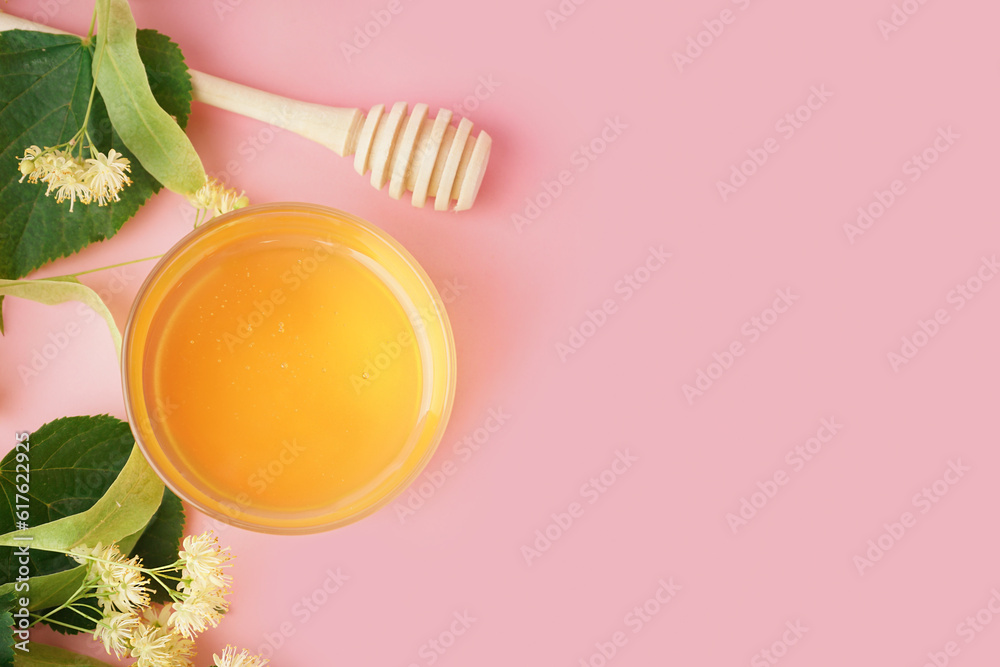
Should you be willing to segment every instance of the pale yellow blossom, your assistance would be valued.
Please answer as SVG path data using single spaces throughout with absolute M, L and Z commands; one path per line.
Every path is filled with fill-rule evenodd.
M 86 160 L 87 170 L 83 176 L 83 180 L 91 190 L 93 198 L 97 200 L 99 206 L 104 206 L 110 201 L 119 201 L 119 192 L 127 185 L 132 183 L 127 174 L 131 169 L 130 161 L 115 150 L 111 148 L 107 155 L 98 152 L 95 157 Z
M 231 577 L 224 572 L 224 568 L 228 567 L 231 556 L 227 548 L 220 547 L 217 538 L 209 532 L 199 535 L 185 537 L 182 545 L 183 549 L 179 552 L 179 561 L 182 572 L 182 580 L 178 588 L 189 592 L 202 591 L 215 594 L 226 594 L 231 584 Z
M 92 157 L 85 160 L 73 155 L 73 145 L 65 148 L 40 147 L 33 145 L 25 149 L 23 156 L 18 157 L 22 183 L 26 177 L 29 183 L 47 183 L 46 197 L 55 193 L 56 202 L 70 201 L 70 212 L 77 202 L 88 204 L 95 199 L 101 207 L 112 201 L 118 201 L 120 191 L 131 182 L 127 174 L 131 168 L 129 160 L 113 149 L 104 154 L 89 147 Z
M 172 604 L 172 612 L 168 622 L 169 626 L 185 637 L 192 639 L 210 627 L 216 627 L 228 607 L 228 603 L 221 595 L 213 595 L 198 591 L 189 594 L 182 600 Z
M 222 655 L 212 654 L 216 667 L 264 667 L 269 664 L 268 660 L 261 657 L 252 655 L 245 649 L 237 654 L 236 647 L 230 645 L 225 648 Z
M 164 651 L 170 658 L 161 660 L 158 667 L 191 667 L 195 647 L 193 641 L 170 629 L 168 624 L 171 613 L 170 605 L 164 605 L 158 610 L 148 606 L 143 612 L 143 618 L 149 628 L 147 632 L 151 644 L 154 638 L 164 638 L 165 644 Z M 134 643 L 133 657 L 137 657 L 135 651 L 136 647 Z M 141 658 L 137 665 L 143 667 Z
M 218 179 L 209 179 L 194 195 L 189 197 L 189 201 L 198 210 L 206 213 L 208 218 L 224 214 L 244 207 L 249 204 L 249 200 L 242 191 L 238 193 L 234 188 L 226 188 Z
M 130 652 L 130 645 L 134 634 L 140 627 L 140 621 L 136 614 L 129 612 L 112 612 L 106 614 L 97 624 L 94 634 L 94 639 L 101 641 L 105 649 L 109 654 L 113 652 L 119 659 Z

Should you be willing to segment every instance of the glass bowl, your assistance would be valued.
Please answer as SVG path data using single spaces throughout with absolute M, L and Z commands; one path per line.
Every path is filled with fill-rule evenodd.
M 456 377 L 455 343 L 441 296 L 416 260 L 391 237 L 365 221 L 338 210 L 303 203 L 279 203 L 247 207 L 213 219 L 183 238 L 158 262 L 138 292 L 125 329 L 122 366 L 126 410 L 136 440 L 153 469 L 176 494 L 212 518 L 259 532 L 294 534 L 316 532 L 342 526 L 374 512 L 404 490 L 424 468 L 441 439 L 452 408 Z

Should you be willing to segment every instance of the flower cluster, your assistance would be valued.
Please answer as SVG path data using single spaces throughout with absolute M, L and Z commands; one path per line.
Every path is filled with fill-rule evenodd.
M 214 178 L 208 180 L 189 200 L 194 207 L 204 214 L 204 220 L 197 220 L 195 226 L 212 217 L 233 211 L 249 205 L 249 199 L 242 191 L 238 193 L 235 189 L 225 187 L 221 182 Z
M 96 622 L 94 638 L 102 643 L 107 652 L 116 656 L 136 658 L 135 667 L 191 667 L 194 654 L 194 637 L 210 627 L 216 627 L 228 608 L 226 597 L 231 591 L 231 577 L 226 572 L 232 556 L 211 533 L 185 537 L 176 562 L 166 566 L 145 569 L 139 557 L 125 557 L 116 545 L 74 549 L 69 555 L 85 567 L 85 580 L 74 600 L 65 606 Z M 229 647 L 215 662 L 220 667 L 263 667 L 267 661 Z M 157 581 L 169 592 L 171 603 L 155 609 L 150 603 L 149 579 Z M 100 608 L 75 603 L 88 596 L 96 597 Z M 165 580 L 176 581 L 175 590 L 165 584 Z M 94 618 L 90 612 L 100 612 L 100 618 Z
M 217 539 L 209 533 L 186 537 L 183 542 L 183 549 L 179 554 L 181 569 L 181 578 L 176 589 L 183 595 L 182 599 L 173 603 L 173 612 L 168 623 L 185 637 L 192 638 L 198 633 L 203 632 L 208 626 L 215 627 L 228 608 L 228 601 L 223 597 L 231 591 L 231 577 L 223 572 L 231 557 L 227 549 L 220 548 Z
M 69 199 L 71 212 L 77 200 L 85 205 L 95 200 L 100 207 L 119 199 L 119 192 L 132 182 L 127 174 L 131 169 L 130 161 L 112 148 L 105 154 L 90 148 L 91 157 L 86 159 L 72 154 L 72 145 L 66 149 L 47 147 L 43 149 L 33 145 L 25 149 L 23 157 L 18 158 L 22 182 L 26 177 L 30 183 L 42 182 L 47 184 L 46 197 L 55 192 L 56 201 L 60 203 Z

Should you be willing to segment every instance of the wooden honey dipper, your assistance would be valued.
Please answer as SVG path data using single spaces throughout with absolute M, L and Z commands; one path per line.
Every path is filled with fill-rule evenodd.
M 412 191 L 412 205 L 423 208 L 428 197 L 433 197 L 435 210 L 447 210 L 454 201 L 454 211 L 466 210 L 473 205 L 482 182 L 491 149 L 491 138 L 485 131 L 473 138 L 471 121 L 461 117 L 456 128 L 451 110 L 439 109 L 434 119 L 430 119 L 428 104 L 415 104 L 411 110 L 406 102 L 397 102 L 387 112 L 384 105 L 376 105 L 366 114 L 355 108 L 339 108 L 299 101 L 255 89 L 190 69 L 194 98 L 204 103 L 233 112 L 294 132 L 328 147 L 340 156 L 354 156 L 355 171 L 363 175 L 370 170 L 372 186 L 379 190 L 388 183 L 390 196 L 399 200 L 406 191 Z M 15 29 L 67 34 L 50 27 L 0 12 L 0 31 Z
M 294 132 L 328 147 L 340 156 L 354 155 L 354 167 L 362 175 L 371 170 L 371 185 L 379 190 L 388 183 L 390 196 L 398 199 L 407 191 L 413 191 L 411 201 L 414 206 L 423 207 L 429 195 L 434 197 L 436 210 L 446 210 L 453 199 L 456 211 L 469 209 L 476 199 L 489 158 L 491 138 L 485 131 L 473 138 L 471 121 L 461 117 L 457 127 L 451 123 L 453 116 L 451 110 L 441 109 L 433 120 L 429 119 L 428 104 L 415 104 L 408 114 L 408 103 L 398 101 L 388 111 L 382 104 L 372 107 L 366 115 L 360 109 L 332 107 L 298 101 L 268 93 L 192 70 L 191 74 L 195 98 L 213 106 L 238 113 Z

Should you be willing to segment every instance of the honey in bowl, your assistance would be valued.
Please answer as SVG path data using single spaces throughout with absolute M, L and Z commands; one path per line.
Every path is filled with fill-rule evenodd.
M 235 525 L 266 532 L 297 533 L 330 529 L 364 516 L 390 500 L 421 471 L 440 439 L 451 408 L 455 378 L 454 344 L 444 307 L 433 285 L 414 259 L 393 240 L 363 221 L 338 211 L 304 204 L 275 204 L 245 208 L 212 221 L 185 238 L 161 260 L 139 292 L 126 331 L 123 363 L 126 404 L 138 444 L 169 487 L 204 512 Z

